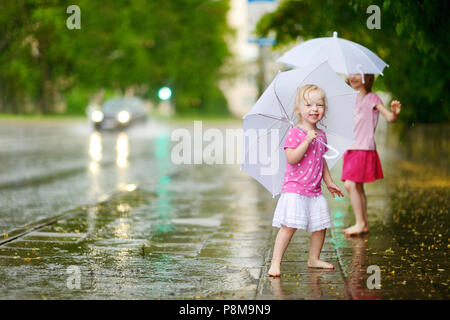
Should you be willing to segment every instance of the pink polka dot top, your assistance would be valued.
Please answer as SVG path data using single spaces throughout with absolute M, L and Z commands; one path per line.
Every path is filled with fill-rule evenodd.
M 324 160 L 323 155 L 327 152 L 328 148 L 316 140 L 318 139 L 326 144 L 327 142 L 325 131 L 319 129 L 322 133 L 312 141 L 302 159 L 297 163 L 293 165 L 286 162 L 286 170 L 284 175 L 282 189 L 281 193 L 295 193 L 306 196 L 316 196 L 322 194 L 321 187 L 321 181 L 323 172 Z M 295 126 L 287 132 L 283 149 L 290 148 L 296 149 L 306 138 L 307 132 L 299 127 Z

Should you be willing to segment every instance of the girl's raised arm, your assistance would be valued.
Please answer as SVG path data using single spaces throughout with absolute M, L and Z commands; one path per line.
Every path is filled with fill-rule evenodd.
M 391 110 L 393 111 L 388 110 L 382 103 L 377 104 L 375 107 L 386 119 L 389 122 L 394 122 L 398 119 L 401 109 L 401 104 L 399 101 L 395 100 L 391 102 Z

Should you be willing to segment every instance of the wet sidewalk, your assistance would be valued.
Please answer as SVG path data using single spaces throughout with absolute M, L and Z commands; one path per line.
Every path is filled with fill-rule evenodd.
M 285 256 L 282 279 L 266 277 L 277 229 L 270 225 L 276 201 L 258 185 L 237 169 L 203 169 L 204 181 L 209 181 L 208 175 L 228 176 L 227 182 L 217 190 L 206 182 L 199 182 L 194 186 L 182 182 L 194 178 L 196 171 L 187 167 L 182 177 L 177 175 L 162 177 L 159 182 L 160 187 L 153 192 L 140 189 L 132 185 L 126 186 L 127 191 L 120 192 L 97 204 L 77 207 L 53 218 L 40 221 L 4 234 L 0 242 L 0 282 L 3 289 L 0 298 L 5 299 L 230 299 L 300 299 L 323 298 L 346 299 L 345 286 L 339 268 L 335 271 L 308 270 L 306 266 L 309 238 L 305 231 L 297 231 Z M 328 236 L 322 254 L 338 267 L 337 255 Z M 72 275 L 79 275 L 79 289 L 73 281 Z
M 38 221 L 3 234 L 0 239 L 0 299 L 242 299 L 246 300 L 277 299 L 448 299 L 448 239 L 448 218 L 449 180 L 440 170 L 404 160 L 382 159 L 386 178 L 366 186 L 371 233 L 364 236 L 348 238 L 343 236 L 342 230 L 354 221 L 348 196 L 343 199 L 331 199 L 325 189 L 334 225 L 328 231 L 321 257 L 335 265 L 334 271 L 308 269 L 306 265 L 310 235 L 301 229 L 295 233 L 283 260 L 281 278 L 266 277 L 278 228 L 270 226 L 277 200 L 236 166 L 186 166 L 157 178 L 154 189 L 128 184 L 119 192 L 99 203 L 77 207 L 65 212 L 52 214 L 53 218 Z M 379 267 L 381 287 L 368 289 L 369 266 Z M 339 186 L 339 171 L 333 169 L 332 174 Z
M 365 186 L 368 204 L 369 234 L 355 237 L 345 237 L 341 231 L 355 222 L 349 200 L 333 201 L 331 214 L 333 219 L 332 239 L 345 278 L 349 296 L 353 299 L 449 299 L 449 263 L 448 259 L 449 239 L 449 221 L 448 216 L 450 183 L 446 173 L 433 166 L 395 158 L 393 161 L 384 161 L 385 179 Z M 374 283 L 369 277 L 374 274 L 373 268 L 380 268 L 380 289 L 369 289 L 367 282 Z

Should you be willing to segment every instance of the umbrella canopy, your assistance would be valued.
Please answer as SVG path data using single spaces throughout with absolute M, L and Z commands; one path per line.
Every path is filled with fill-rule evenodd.
M 312 39 L 305 42 L 293 48 L 285 53 L 277 61 L 293 66 L 302 67 L 312 64 L 317 64 L 327 60 L 334 72 L 346 74 L 379 74 L 383 75 L 383 69 L 388 65 L 375 54 L 365 47 L 357 43 L 337 37 L 337 32 L 333 32 L 333 37 L 327 37 Z
M 343 153 L 347 149 L 353 144 L 353 128 L 354 108 L 357 92 L 347 85 L 331 68 L 326 61 L 319 65 L 302 68 L 279 73 L 264 92 L 249 112 L 243 117 L 244 135 L 244 147 L 243 162 L 241 169 L 248 173 L 272 193 L 273 197 L 281 192 L 282 179 L 286 169 L 286 156 L 283 148 L 285 136 L 288 130 L 299 123 L 294 110 L 294 102 L 297 90 L 301 86 L 308 84 L 316 85 L 325 91 L 327 99 L 328 110 L 318 127 L 326 132 L 328 145 L 330 151 L 326 152 L 335 156 L 325 156 L 329 169 L 335 164 Z

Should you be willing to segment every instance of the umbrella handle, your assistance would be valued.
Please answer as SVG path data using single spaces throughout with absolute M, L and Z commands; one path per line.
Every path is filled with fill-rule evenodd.
M 340 153 L 338 153 L 340 152 L 331 146 L 322 142 L 323 141 L 317 140 L 315 140 L 321 143 L 327 147 L 327 148 L 332 150 L 335 154 L 333 155 L 324 155 L 322 156 L 326 159 L 334 159 L 338 157 Z
M 364 74 L 362 70 L 362 66 L 361 64 L 357 64 L 356 67 L 356 68 L 359 72 L 361 76 L 362 81 L 363 85 L 365 83 Z

